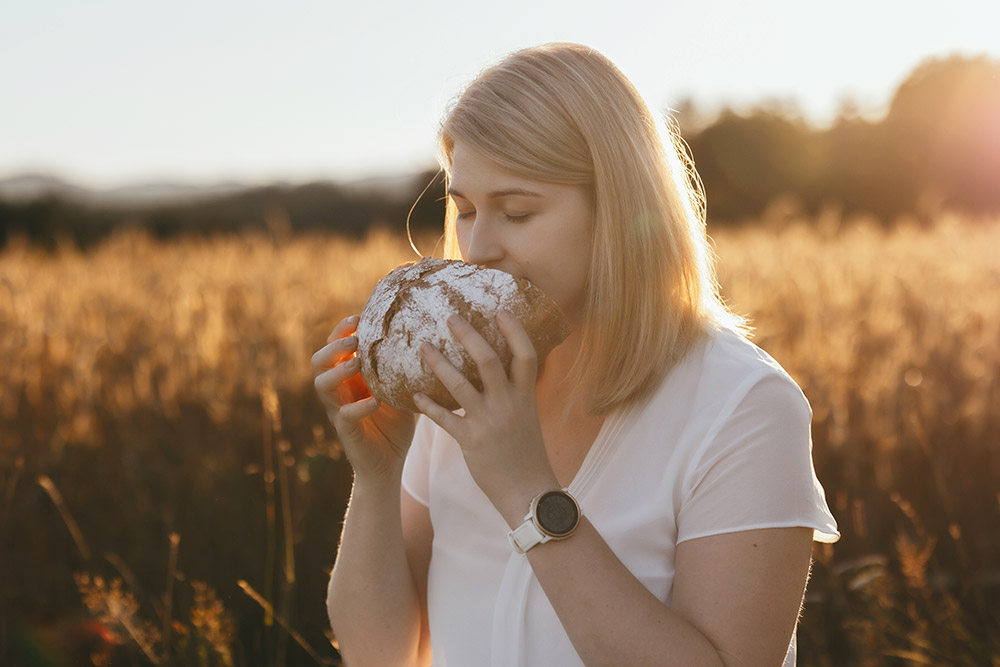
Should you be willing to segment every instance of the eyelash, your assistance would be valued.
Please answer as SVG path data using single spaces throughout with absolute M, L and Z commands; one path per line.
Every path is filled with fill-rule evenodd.
M 514 223 L 525 222 L 532 214 L 527 214 L 516 216 L 512 216 L 503 212 L 503 217 L 509 222 Z M 465 220 L 475 214 L 473 212 L 467 213 L 462 213 L 458 212 L 456 220 Z

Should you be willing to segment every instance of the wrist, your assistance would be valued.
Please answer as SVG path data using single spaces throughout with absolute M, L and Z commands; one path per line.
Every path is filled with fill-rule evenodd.
M 355 469 L 353 480 L 353 494 L 376 495 L 394 494 L 398 495 L 401 489 L 403 467 L 401 463 L 387 470 L 377 470 L 367 471 Z
M 529 506 L 529 510 L 520 525 L 508 532 L 508 538 L 512 546 L 518 553 L 523 554 L 536 546 L 550 541 L 567 539 L 575 532 L 581 520 L 580 506 L 574 496 L 565 489 L 556 488 L 545 491 L 534 497 Z
M 532 501 L 540 494 L 549 490 L 561 488 L 557 479 L 553 476 L 538 479 L 528 483 L 523 483 L 514 488 L 509 488 L 505 494 L 494 504 L 510 528 L 515 529 L 523 523 L 525 515 L 530 509 Z

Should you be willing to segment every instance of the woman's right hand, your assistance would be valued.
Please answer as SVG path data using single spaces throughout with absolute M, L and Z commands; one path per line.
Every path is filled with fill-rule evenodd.
M 340 321 L 327 339 L 328 344 L 313 355 L 311 360 L 317 393 L 327 410 L 328 417 L 336 429 L 347 456 L 355 471 L 356 478 L 374 481 L 389 481 L 401 471 L 404 458 L 413 438 L 416 416 L 377 401 L 362 380 L 359 361 L 355 355 L 358 337 L 354 336 L 359 317 L 353 316 Z

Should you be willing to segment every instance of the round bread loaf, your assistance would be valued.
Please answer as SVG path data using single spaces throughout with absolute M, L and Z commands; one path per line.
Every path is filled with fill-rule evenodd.
M 496 352 L 509 374 L 512 354 L 495 320 L 496 312 L 507 308 L 522 324 L 531 338 L 540 363 L 551 350 L 569 335 L 569 326 L 556 304 L 538 288 L 525 279 L 519 279 L 503 271 L 479 267 L 461 261 L 425 258 L 417 262 L 400 265 L 377 283 L 361 314 L 356 333 L 362 378 L 378 400 L 403 410 L 417 412 L 412 396 L 419 391 L 450 410 L 458 409 L 459 405 L 419 355 L 419 346 L 426 341 L 435 346 L 481 391 L 482 385 L 476 364 L 452 334 L 446 323 L 449 316 L 457 313 L 471 323 Z

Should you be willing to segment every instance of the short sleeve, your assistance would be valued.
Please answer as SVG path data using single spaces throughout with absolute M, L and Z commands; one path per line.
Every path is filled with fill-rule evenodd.
M 823 489 L 815 473 L 812 459 L 811 408 L 798 386 L 785 374 L 769 373 L 750 387 L 727 416 L 723 414 L 696 454 L 686 475 L 678 521 L 678 542 L 705 536 L 753 529 L 797 526 L 813 528 L 815 541 L 834 542 L 839 538 L 836 522 L 828 507 Z
M 421 414 L 418 420 L 412 444 L 405 459 L 402 480 L 402 488 L 416 500 L 425 506 L 430 506 L 429 487 L 431 448 L 433 437 L 433 422 Z

